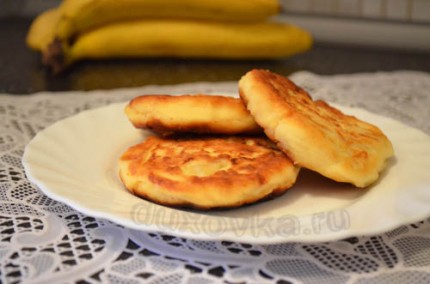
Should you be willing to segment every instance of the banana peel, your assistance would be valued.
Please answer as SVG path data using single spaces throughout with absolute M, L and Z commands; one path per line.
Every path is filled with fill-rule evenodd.
M 270 22 L 268 18 L 280 12 L 279 0 L 124 0 L 64 0 L 58 8 L 52 9 L 38 16 L 31 26 L 27 38 L 27 46 L 41 52 L 43 63 L 51 67 L 56 74 L 78 60 L 89 59 L 148 57 L 199 58 L 220 59 L 272 59 L 286 57 L 308 50 L 312 44 L 312 36 L 306 31 L 293 25 Z
M 53 8 L 42 13 L 33 21 L 27 34 L 26 40 L 26 44 L 32 49 L 38 51 L 43 51 L 47 49 L 48 45 L 52 43 L 55 37 L 55 32 L 58 21 L 59 22 L 61 15 L 59 9 Z
M 280 13 L 280 5 L 278 0 L 170 0 L 65 0 L 59 7 L 61 16 L 56 29 L 56 37 L 64 41 L 72 38 L 76 35 L 94 28 L 122 21 L 126 21 L 138 19 L 153 19 L 168 18 L 201 20 L 243 22 L 263 21 L 269 17 Z
M 123 22 L 101 27 L 82 34 L 70 45 L 57 38 L 44 54 L 44 63 L 52 67 L 54 72 L 58 72 L 77 61 L 85 59 L 130 58 L 160 57 L 177 58 L 233 59 L 237 60 L 246 59 L 272 59 L 288 57 L 308 50 L 312 45 L 312 36 L 306 31 L 296 26 L 290 24 L 270 22 L 245 23 L 233 23 L 187 20 L 163 19 L 165 20 L 146 20 Z

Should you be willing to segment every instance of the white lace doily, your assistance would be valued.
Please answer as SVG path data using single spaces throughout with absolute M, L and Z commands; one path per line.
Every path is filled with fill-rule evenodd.
M 168 86 L 149 86 L 136 89 L 127 89 L 104 91 L 58 93 L 54 94 L 46 93 L 24 96 L 0 95 L 0 275 L 2 283 L 177 283 L 346 283 L 430 283 L 430 219 L 404 226 L 380 235 L 365 237 L 358 236 L 344 240 L 322 243 L 289 243 L 273 245 L 257 245 L 220 241 L 199 241 L 172 236 L 131 230 L 107 221 L 87 216 L 45 196 L 26 179 L 21 160 L 24 148 L 36 133 L 54 122 L 82 111 L 115 102 L 125 101 L 135 96 L 147 93 L 212 93 L 235 92 L 238 86 L 235 82 L 220 83 L 203 83 Z M 309 91 L 314 97 L 349 106 L 359 107 L 396 119 L 430 134 L 430 74 L 410 71 L 329 76 L 320 76 L 306 72 L 295 73 L 291 76 L 294 81 Z

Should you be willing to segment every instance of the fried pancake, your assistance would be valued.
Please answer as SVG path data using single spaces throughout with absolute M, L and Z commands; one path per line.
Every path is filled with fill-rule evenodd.
M 384 169 L 387 159 L 393 155 L 393 148 L 391 143 L 381 130 L 375 126 L 351 116 L 345 114 L 323 101 L 314 101 L 306 91 L 296 85 L 286 77 L 263 70 L 252 70 L 243 76 L 239 82 L 240 96 L 259 125 L 263 127 L 267 136 L 297 164 L 317 172 L 336 181 L 351 183 L 358 187 L 366 187 L 377 180 L 380 172 Z
M 130 101 L 125 110 L 127 116 L 133 125 L 137 128 L 147 128 L 163 134 L 175 132 L 212 133 L 219 134 L 262 133 L 262 129 L 257 125 L 252 117 L 246 109 L 240 99 L 231 97 L 197 94 L 199 95 L 183 95 L 179 96 L 163 95 L 147 95 L 137 97 Z
M 292 161 L 284 154 L 267 138 L 243 137 L 223 137 L 163 138 L 151 136 L 142 143 L 131 147 L 124 152 L 119 161 L 119 174 L 123 183 L 128 190 L 136 195 L 160 204 L 177 207 L 188 207 L 204 209 L 237 207 L 281 194 L 293 185 L 298 174 L 299 168 L 293 165 Z

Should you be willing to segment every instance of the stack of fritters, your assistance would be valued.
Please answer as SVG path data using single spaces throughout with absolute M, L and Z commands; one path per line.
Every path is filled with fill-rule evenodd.
M 300 167 L 308 168 L 336 181 L 351 183 L 358 187 L 365 187 L 377 180 L 380 172 L 384 169 L 387 159 L 393 155 L 393 147 L 387 137 L 375 126 L 343 113 L 322 101 L 313 101 L 309 94 L 285 77 L 263 70 L 252 70 L 243 76 L 239 82 L 240 99 L 229 97 L 198 94 L 177 96 L 161 95 L 150 95 L 138 97 L 130 101 L 125 111 L 132 124 L 138 128 L 150 129 L 155 133 L 142 143 L 129 148 L 120 159 L 120 176 L 127 189 L 137 195 L 161 204 L 172 206 L 183 206 L 204 209 L 236 207 L 283 193 L 295 183 Z M 178 136 L 180 132 L 194 135 Z
M 132 124 L 138 128 L 151 129 L 156 135 L 148 137 L 144 142 L 128 149 L 120 159 L 120 175 L 123 182 L 130 191 L 137 195 L 164 205 L 199 208 L 203 209 L 236 207 L 281 194 L 295 182 L 299 168 L 269 140 L 238 98 L 198 94 L 177 96 L 163 95 L 147 95 L 135 98 L 128 104 L 125 111 Z

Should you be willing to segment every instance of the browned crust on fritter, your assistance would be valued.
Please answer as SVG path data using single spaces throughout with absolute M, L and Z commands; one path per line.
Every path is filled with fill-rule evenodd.
M 291 160 L 280 151 L 266 138 L 244 137 L 205 137 L 180 139 L 176 138 L 160 138 L 152 135 L 142 143 L 129 148 L 120 158 L 120 176 L 127 189 L 136 195 L 163 205 L 204 209 L 223 208 L 231 208 L 253 203 L 259 200 L 279 195 L 292 186 L 298 174 L 298 169 L 293 164 Z M 272 183 L 271 188 L 264 188 L 268 183 Z
M 177 96 L 169 95 L 147 95 L 136 97 L 130 101 L 125 110 L 126 114 L 133 125 L 137 128 L 146 128 L 162 134 L 169 134 L 175 132 L 181 132 L 227 134 L 251 134 L 262 133 L 262 129 L 257 125 L 244 106 L 240 99 L 231 97 L 216 95 L 194 94 L 196 95 L 181 95 Z
M 375 181 L 379 173 L 385 166 L 385 160 L 393 155 L 392 145 L 388 139 L 378 127 L 343 113 L 339 110 L 320 100 L 314 101 L 309 94 L 286 77 L 264 70 L 251 70 L 240 81 L 240 96 L 259 125 L 263 127 L 266 134 L 272 140 L 299 165 L 316 171 L 337 181 L 352 183 L 359 187 L 364 187 Z

